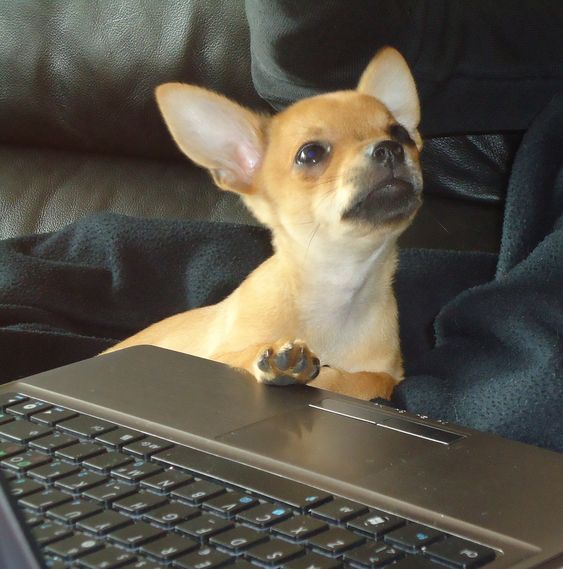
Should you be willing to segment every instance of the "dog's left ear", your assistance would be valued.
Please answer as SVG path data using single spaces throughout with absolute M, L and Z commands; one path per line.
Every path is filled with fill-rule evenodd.
M 373 58 L 361 76 L 357 89 L 360 92 L 374 97 L 381 101 L 389 110 L 400 124 L 408 130 L 411 135 L 415 134 L 420 120 L 420 106 L 415 82 L 407 63 L 401 54 L 392 47 L 383 47 Z

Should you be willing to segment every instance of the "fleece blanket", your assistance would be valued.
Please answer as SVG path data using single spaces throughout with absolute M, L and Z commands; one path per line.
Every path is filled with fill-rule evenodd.
M 407 377 L 395 391 L 392 405 L 563 452 L 563 96 L 555 98 L 536 120 L 524 138 L 514 164 L 507 194 L 502 243 L 499 255 L 431 250 L 403 250 L 396 282 Z M 225 224 L 164 220 L 141 220 L 103 213 L 82 220 L 55 233 L 8 240 L 0 243 L 0 381 L 7 381 L 92 356 L 139 329 L 170 314 L 219 301 L 232 291 L 253 268 L 271 254 L 269 234 L 265 229 Z

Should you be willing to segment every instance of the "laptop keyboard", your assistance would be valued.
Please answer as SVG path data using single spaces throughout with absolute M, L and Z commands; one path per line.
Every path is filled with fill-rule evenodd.
M 1 394 L 0 399 L 0 465 L 50 568 L 126 569 L 236 569 L 277 568 L 298 569 L 377 568 L 402 569 L 477 568 L 495 560 L 495 552 L 490 548 L 279 476 L 274 475 L 99 419 L 17 394 Z

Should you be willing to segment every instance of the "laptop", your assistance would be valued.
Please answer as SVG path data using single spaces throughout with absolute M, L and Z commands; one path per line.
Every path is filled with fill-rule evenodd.
M 141 346 L 105 355 L 0 386 L 0 567 L 4 569 L 71 568 L 102 569 L 258 569 L 371 569 L 382 567 L 389 569 L 563 568 L 563 455 L 383 406 L 304 386 L 278 388 L 261 385 L 222 364 L 155 347 Z

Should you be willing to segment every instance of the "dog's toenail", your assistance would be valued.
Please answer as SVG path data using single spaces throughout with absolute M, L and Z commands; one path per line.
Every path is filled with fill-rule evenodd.
M 299 354 L 296 362 L 294 366 L 293 367 L 293 373 L 296 374 L 302 373 L 306 368 L 308 363 L 308 360 L 304 351 L 304 348 L 301 348 L 300 354 Z
M 271 366 L 269 360 L 269 359 L 271 355 L 271 350 L 266 350 L 262 355 L 258 361 L 257 364 L 258 369 L 262 371 L 267 372 L 271 370 Z

